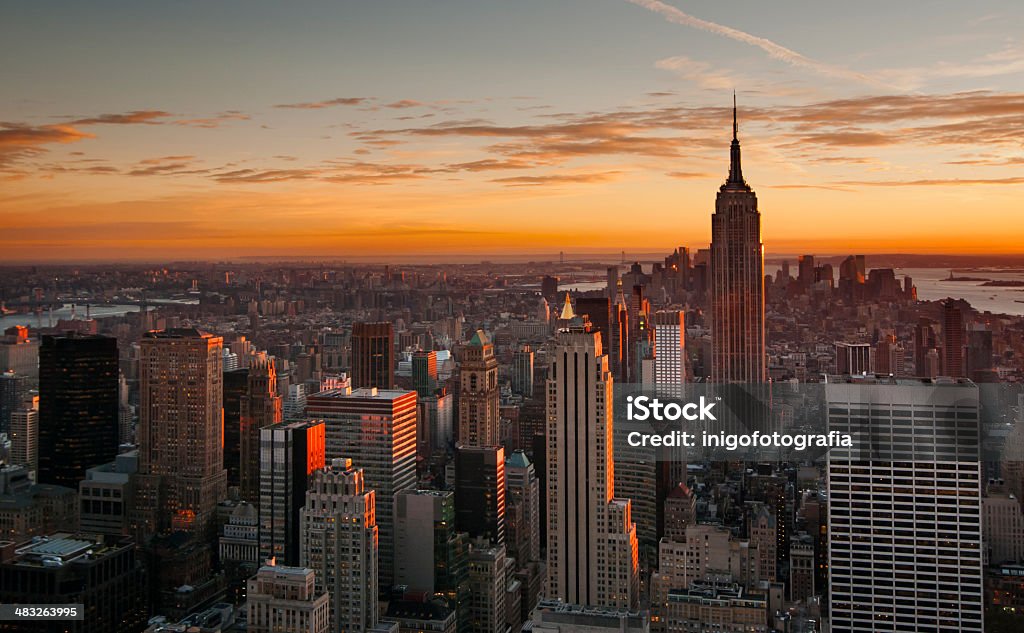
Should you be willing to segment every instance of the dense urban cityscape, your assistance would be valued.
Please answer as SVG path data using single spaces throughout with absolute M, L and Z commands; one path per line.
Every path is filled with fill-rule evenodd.
M 0 278 L 4 315 L 0 409 L 0 604 L 83 605 L 80 620 L 4 619 L 0 631 L 508 633 L 514 631 L 718 632 L 983 631 L 1024 628 L 1024 398 L 1024 315 L 980 311 L 963 299 L 923 300 L 910 274 L 860 255 L 766 259 L 756 195 L 743 176 L 737 116 L 734 105 L 729 169 L 715 201 L 710 247 L 679 247 L 656 261 L 545 261 L 461 264 L 347 264 L 341 261 L 215 262 L 6 266 Z M 678 401 L 712 393 L 748 427 L 781 431 L 813 427 L 868 433 L 872 447 L 760 459 L 708 458 L 626 443 L 618 407 L 629 389 L 647 389 Z M 994 281 L 979 266 L 948 278 L 1006 293 L 1022 283 Z

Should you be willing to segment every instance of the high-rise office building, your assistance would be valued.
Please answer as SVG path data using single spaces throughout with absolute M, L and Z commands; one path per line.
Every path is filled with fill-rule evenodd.
M 682 398 L 686 376 L 685 331 L 684 312 L 677 310 L 665 310 L 654 313 L 655 360 L 655 382 L 660 393 L 670 397 Z
M 274 356 L 268 356 L 264 351 L 251 354 L 248 370 L 246 391 L 240 402 L 240 420 L 239 433 L 240 455 L 240 495 L 242 499 L 255 505 L 259 504 L 262 492 L 261 475 L 261 429 L 283 422 L 283 401 L 278 392 L 276 362 Z
M 505 633 L 508 629 L 506 606 L 507 573 L 506 568 L 506 553 L 504 545 L 496 545 L 484 539 L 471 542 L 467 563 L 467 576 L 471 597 L 468 607 L 471 633 Z
M 834 346 L 835 352 L 836 375 L 850 375 L 873 374 L 875 369 L 874 347 L 869 343 L 858 343 L 836 342 Z
M 559 278 L 552 276 L 544 276 L 541 281 L 541 295 L 549 304 L 554 305 L 557 299 L 558 291 Z
M 278 423 L 260 429 L 260 495 L 259 502 L 260 532 L 260 558 L 265 561 L 272 558 L 286 565 L 296 565 L 299 561 L 300 527 L 300 512 L 305 503 L 310 476 L 325 467 L 325 427 L 322 421 Z
M 482 538 L 499 545 L 505 541 L 506 485 L 504 448 L 500 446 L 483 447 L 457 446 L 455 456 L 455 478 L 456 526 L 459 531 L 468 533 L 472 538 Z
M 735 104 L 729 177 L 718 192 L 715 212 L 712 217 L 711 276 L 712 381 L 719 383 L 739 383 L 756 384 L 766 381 L 764 278 L 764 255 L 756 195 L 743 178 Z
M 477 331 L 463 350 L 459 373 L 460 381 L 459 404 L 459 430 L 457 438 L 458 442 L 466 446 L 500 446 L 500 419 L 499 415 L 500 393 L 498 382 L 498 361 L 494 353 L 494 347 L 482 329 Z
M 509 456 L 505 464 L 506 490 L 506 540 L 509 555 L 513 557 L 522 565 L 529 562 L 540 560 L 540 491 L 539 482 L 534 465 L 523 451 L 516 451 Z
M 928 357 L 930 352 L 937 350 L 938 345 L 937 338 L 932 321 L 926 317 L 920 317 L 914 329 L 914 355 L 915 371 L 914 375 L 918 377 L 923 377 L 937 375 L 929 371 L 929 361 Z
M 351 340 L 352 350 L 352 385 L 356 388 L 366 388 L 391 389 L 394 385 L 394 338 L 393 327 L 391 322 L 353 323 Z
M 29 380 L 27 376 L 9 370 L 0 372 L 0 432 L 9 431 L 11 414 L 20 407 L 23 400 L 29 392 Z
M 532 397 L 534 385 L 534 353 L 530 346 L 527 345 L 513 353 L 513 361 L 511 386 L 513 393 L 528 398 Z
M 458 532 L 455 526 L 455 494 L 450 491 L 428 490 L 406 490 L 397 494 L 395 500 L 396 549 L 395 554 L 395 584 L 406 586 L 409 591 L 443 595 L 452 606 L 468 601 L 467 559 L 469 543 L 466 534 Z
M 217 504 L 226 497 L 227 477 L 223 464 L 222 338 L 193 328 L 181 328 L 147 333 L 140 342 L 140 397 L 138 434 L 139 454 L 134 525 L 138 534 L 147 535 L 175 530 L 187 530 L 199 535 L 212 534 Z
M 611 349 L 611 344 L 612 300 L 606 297 L 579 297 L 576 301 L 575 312 L 581 316 L 585 315 L 591 326 L 591 330 L 601 334 L 603 348 L 607 350 Z
M 38 397 L 34 397 L 28 402 L 23 402 L 21 406 L 11 412 L 9 435 L 11 443 L 9 459 L 12 464 L 26 466 L 33 480 L 38 481 L 37 474 L 39 453 L 38 404 Z
M 905 375 L 905 352 L 903 347 L 898 341 L 895 335 L 891 334 L 882 337 L 875 346 L 875 371 L 880 374 L 886 375 L 901 376 Z
M 419 350 L 413 353 L 412 360 L 412 370 L 413 388 L 417 391 L 420 396 L 430 396 L 434 394 L 438 386 L 437 351 L 427 351 Z
M 109 336 L 68 334 L 63 336 L 44 336 L 39 349 L 40 400 L 39 405 L 39 455 L 37 479 L 40 483 L 56 484 L 76 489 L 88 468 L 112 461 L 118 450 L 118 359 L 117 340 Z
M 935 385 L 912 380 L 836 378 L 825 386 L 829 430 L 853 434 L 853 448 L 834 448 L 828 452 L 828 568 L 833 632 L 885 631 L 914 632 L 982 632 L 982 569 L 981 474 L 979 458 L 979 388 L 966 381 Z
M 301 512 L 301 533 L 300 565 L 315 570 L 317 591 L 329 593 L 331 632 L 364 633 L 376 625 L 378 613 L 378 530 L 376 522 L 374 491 L 366 488 L 362 469 L 353 467 L 351 459 L 335 458 L 328 467 L 314 473 L 306 497 L 306 503 Z
M 942 350 L 943 354 L 943 375 L 954 377 L 966 377 L 964 366 L 965 312 L 963 302 L 950 299 L 943 302 Z
M 134 498 L 133 475 L 137 472 L 138 462 L 138 451 L 134 450 L 118 454 L 113 462 L 90 468 L 79 487 L 79 529 L 84 533 L 129 535 L 129 510 Z
M 277 633 L 283 631 L 293 631 L 305 633 L 329 633 L 329 595 L 317 590 L 314 570 L 306 568 L 268 565 L 260 568 L 256 575 L 248 581 L 247 602 L 247 631 L 254 633 Z
M 229 487 L 239 487 L 241 476 L 241 404 L 248 392 L 248 369 L 237 369 L 230 371 L 225 369 L 223 377 L 224 438 L 223 445 L 223 458 Z
M 39 375 L 39 340 L 29 337 L 29 329 L 24 326 L 13 326 L 5 330 L 3 335 L 0 339 L 0 372 L 12 372 L 20 376 L 24 376 L 29 380 L 29 384 L 33 385 L 37 382 Z
M 341 388 L 322 392 L 308 397 L 307 416 L 325 421 L 327 459 L 346 457 L 353 459 L 355 467 L 363 468 L 366 486 L 376 492 L 376 517 L 379 530 L 379 585 L 386 590 L 393 584 L 395 543 L 394 520 L 394 499 L 397 492 L 414 488 L 416 483 L 416 455 L 417 395 L 415 391 Z
M 602 342 L 602 348 L 610 357 L 610 365 L 614 378 L 624 383 L 630 381 L 629 369 L 632 356 L 631 345 L 632 335 L 629 308 L 624 295 L 621 278 L 616 285 L 615 303 L 612 308 L 612 314 L 610 328 L 610 349 L 605 349 Z
M 615 498 L 613 454 L 613 384 L 607 357 L 603 352 L 599 336 L 576 326 L 561 332 L 554 348 L 547 386 L 547 510 L 548 598 L 581 605 L 636 608 L 639 597 L 637 530 L 632 520 L 630 500 Z

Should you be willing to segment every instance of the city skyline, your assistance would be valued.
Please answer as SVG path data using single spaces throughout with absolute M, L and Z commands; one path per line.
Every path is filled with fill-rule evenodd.
M 394 2 L 276 7 L 265 4 L 157 7 L 102 11 L 68 3 L 60 15 L 27 5 L 12 11 L 2 50 L 22 64 L 0 72 L 13 97 L 0 102 L 0 176 L 7 192 L 0 200 L 5 261 L 167 260 L 260 257 L 476 256 L 485 259 L 520 254 L 662 249 L 710 242 L 709 193 L 719 186 L 727 146 L 732 89 L 738 90 L 741 129 L 764 215 L 763 238 L 768 254 L 821 251 L 1020 254 L 1022 230 L 1009 221 L 1024 180 L 1013 169 L 1022 162 L 1015 134 L 1024 116 L 1024 94 L 1014 90 L 1024 70 L 1024 47 L 1017 37 L 1024 10 L 1009 3 L 929 12 L 886 5 L 884 22 L 876 11 L 831 7 L 772 12 L 639 0 L 501 5 L 453 1 L 425 6 Z M 648 222 L 624 222 L 640 210 Z

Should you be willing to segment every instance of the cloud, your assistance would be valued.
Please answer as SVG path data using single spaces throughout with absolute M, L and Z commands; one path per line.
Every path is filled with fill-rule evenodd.
M 385 107 L 395 109 L 400 109 L 425 106 L 427 104 L 414 100 L 406 99 L 396 101 L 385 105 Z
M 250 116 L 242 112 L 233 110 L 220 113 L 212 117 L 173 120 L 173 124 L 177 125 L 210 129 L 220 127 L 222 124 L 233 121 L 241 121 L 250 120 Z
M 538 186 L 547 185 L 605 183 L 616 179 L 623 173 L 619 171 L 605 171 L 592 173 L 570 174 L 558 174 L 499 178 L 491 181 L 510 186 Z
M 450 164 L 446 167 L 453 171 L 464 171 L 475 172 L 510 169 L 526 169 L 534 166 L 535 164 L 528 161 L 513 159 L 485 159 L 476 161 Z
M 921 179 L 915 180 L 905 180 L 867 181 L 861 180 L 841 181 L 835 184 L 846 186 L 871 187 L 907 187 L 930 186 L 961 186 L 984 185 L 1024 185 L 1024 177 L 1005 177 L 1003 178 L 968 178 L 964 179 L 952 178 Z
M 1011 41 L 1000 50 L 986 54 L 971 60 L 964 60 L 953 62 L 939 62 L 931 66 L 883 69 L 876 72 L 888 81 L 897 83 L 911 89 L 917 89 L 931 81 L 950 79 L 979 79 L 1024 73 L 1024 45 L 1016 41 Z
M 169 156 L 146 159 L 140 161 L 131 169 L 126 172 L 129 176 L 161 176 L 203 173 L 207 170 L 197 170 L 193 167 L 197 164 L 195 155 L 179 155 L 177 156 Z
M 655 66 L 660 69 L 671 71 L 682 78 L 695 83 L 702 88 L 710 90 L 724 91 L 732 89 L 739 83 L 735 77 L 727 71 L 717 70 L 709 63 L 693 60 L 685 56 L 676 56 L 656 61 Z M 661 93 L 662 97 L 666 93 Z
M 287 104 L 279 104 L 274 106 L 275 108 L 290 109 L 320 109 L 338 106 L 352 106 L 363 105 L 372 99 L 365 97 L 345 97 L 343 98 L 336 98 L 324 101 L 295 103 Z
M 665 174 L 671 178 L 680 179 L 705 179 L 714 177 L 714 175 L 706 172 L 694 172 L 672 171 Z
M 261 169 L 245 168 L 215 174 L 211 177 L 218 182 L 225 183 L 270 183 L 300 180 L 309 180 L 315 178 L 318 172 L 314 169 Z
M 81 126 L 115 124 L 121 125 L 126 124 L 157 124 L 162 122 L 159 120 L 172 116 L 170 113 L 160 110 L 139 110 L 126 113 L 114 114 L 103 114 L 91 117 L 78 119 L 70 122 L 69 125 L 77 125 Z
M 669 21 L 731 39 L 759 48 L 773 58 L 789 64 L 795 67 L 807 69 L 829 77 L 875 86 L 884 86 L 881 82 L 861 73 L 812 59 L 765 38 L 753 35 L 737 29 L 698 18 L 658 0 L 626 0 L 626 1 L 659 14 Z
M 17 123 L 10 123 L 0 122 L 0 169 L 7 171 L 11 169 L 14 164 L 22 160 L 42 154 L 46 152 L 45 145 L 52 144 L 65 144 L 72 143 L 85 139 L 95 138 L 93 135 L 66 124 L 35 126 Z M 19 172 L 15 175 L 21 176 L 26 174 Z

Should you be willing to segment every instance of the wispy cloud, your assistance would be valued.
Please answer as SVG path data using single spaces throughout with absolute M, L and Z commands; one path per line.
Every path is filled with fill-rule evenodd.
M 157 124 L 161 122 L 160 120 L 172 116 L 169 112 L 158 110 L 139 110 L 125 113 L 107 114 L 103 114 L 91 117 L 77 119 L 70 122 L 70 125 L 88 126 L 93 125 L 110 124 L 121 125 L 144 124 Z
M 34 126 L 17 123 L 8 123 L 0 122 L 0 169 L 11 175 L 22 176 L 22 171 L 13 174 L 9 171 L 16 162 L 44 153 L 46 150 L 44 146 L 50 144 L 65 144 L 95 137 L 91 134 L 77 129 L 70 125 L 54 125 Z
M 1024 185 L 1024 177 L 1006 177 L 1002 178 L 942 178 L 907 180 L 889 180 L 881 181 L 861 180 L 841 181 L 835 184 L 845 186 L 868 187 L 909 187 L 932 186 L 964 186 L 987 185 Z
M 606 171 L 602 172 L 569 174 L 555 174 L 509 177 L 494 179 L 493 182 L 499 183 L 510 186 L 536 186 L 585 183 L 602 183 L 617 179 L 622 175 L 622 171 Z
M 737 85 L 737 79 L 729 72 L 714 68 L 710 63 L 698 61 L 685 56 L 676 56 L 656 61 L 655 66 L 660 69 L 671 71 L 682 78 L 695 83 L 702 88 L 712 90 L 723 91 L 731 89 Z
M 223 112 L 211 117 L 204 117 L 190 118 L 174 120 L 172 123 L 176 125 L 212 129 L 233 121 L 247 121 L 251 118 L 248 114 L 235 110 Z
M 669 21 L 724 37 L 759 48 L 773 58 L 789 64 L 795 67 L 807 69 L 826 76 L 878 87 L 886 84 L 865 74 L 813 59 L 770 40 L 730 27 L 696 17 L 658 0 L 625 0 L 631 3 L 657 13 Z
M 372 99 L 365 97 L 342 97 L 322 101 L 294 103 L 286 104 L 279 104 L 274 106 L 275 108 L 288 109 L 320 109 L 338 106 L 356 106 L 365 104 Z

